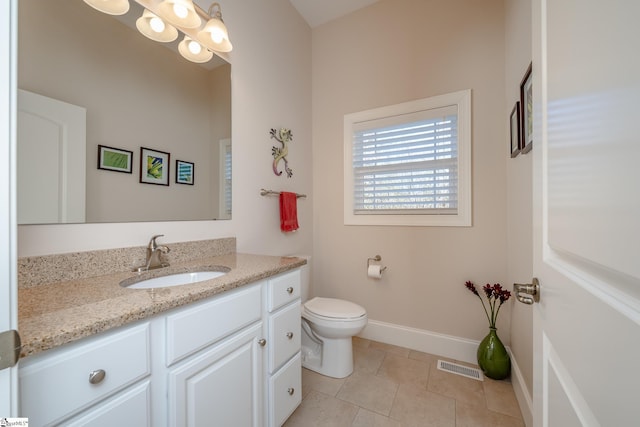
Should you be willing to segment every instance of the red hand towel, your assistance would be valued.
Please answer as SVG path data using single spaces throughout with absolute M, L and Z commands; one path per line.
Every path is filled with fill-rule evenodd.
M 297 217 L 297 197 L 296 193 L 288 192 L 281 192 L 279 197 L 280 205 L 280 210 L 281 230 L 284 232 L 289 232 L 297 230 L 299 227 Z

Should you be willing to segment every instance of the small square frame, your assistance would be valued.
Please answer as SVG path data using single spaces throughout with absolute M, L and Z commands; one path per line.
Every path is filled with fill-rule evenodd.
M 170 162 L 170 153 L 165 152 L 144 147 L 141 147 L 140 170 L 140 182 L 143 183 L 169 186 Z
M 530 63 L 521 82 L 520 87 L 521 120 L 520 118 L 521 128 L 521 135 L 520 152 L 524 154 L 529 152 L 532 148 L 533 136 L 533 103 L 532 80 L 532 64 Z
M 132 164 L 133 152 L 128 150 L 120 149 L 103 145 L 98 145 L 98 169 L 100 169 L 117 172 L 127 173 L 132 174 Z
M 194 185 L 194 163 L 181 160 L 176 160 L 176 164 L 175 181 L 178 184 Z
M 517 101 L 514 106 L 512 111 L 510 115 L 510 152 L 511 158 L 515 158 L 520 152 L 521 140 L 520 111 L 520 103 L 521 102 Z

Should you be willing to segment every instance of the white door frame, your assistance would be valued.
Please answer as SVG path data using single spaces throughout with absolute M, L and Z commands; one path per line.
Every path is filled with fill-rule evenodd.
M 1 229 L 0 234 L 0 332 L 17 328 L 17 258 L 16 193 L 15 172 L 16 158 L 16 106 L 17 70 L 17 20 L 18 0 L 0 1 L 0 65 L 0 115 L 0 207 L 0 225 Z M 0 370 L 0 417 L 18 417 L 17 367 Z

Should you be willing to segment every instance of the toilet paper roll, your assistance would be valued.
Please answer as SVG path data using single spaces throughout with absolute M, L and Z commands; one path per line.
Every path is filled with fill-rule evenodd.
M 382 266 L 380 265 L 369 265 L 368 268 L 368 277 L 379 279 L 382 277 Z

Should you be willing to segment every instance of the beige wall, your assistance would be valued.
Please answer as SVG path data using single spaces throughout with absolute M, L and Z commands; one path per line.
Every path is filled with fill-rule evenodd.
M 311 133 L 311 30 L 287 0 L 238 0 L 222 4 L 225 22 L 229 29 L 234 48 L 230 56 L 232 64 L 233 122 L 232 128 L 233 146 L 233 219 L 229 221 L 192 221 L 38 226 L 21 226 L 18 231 L 19 237 L 18 248 L 19 256 L 37 255 L 132 246 L 145 245 L 152 234 L 164 234 L 163 243 L 234 236 L 240 251 L 269 254 L 310 253 L 312 234 Z M 278 198 L 259 196 L 261 187 L 306 193 L 310 196 L 299 204 L 300 231 L 285 235 L 279 231 Z M 271 148 L 273 142 L 268 135 L 271 127 L 288 127 L 293 130 L 294 140 L 290 149 L 289 162 L 294 171 L 293 178 L 276 177 L 271 170 Z M 156 44 L 140 36 L 140 42 L 152 45 Z M 211 4 L 197 1 L 205 9 Z M 80 2 L 73 7 L 89 7 Z
M 532 152 L 512 159 L 506 154 L 507 173 L 508 251 L 508 283 L 530 283 L 533 274 L 532 209 Z M 505 98 L 508 111 L 512 109 L 519 96 L 519 85 L 532 58 L 531 21 L 531 0 L 505 0 Z M 530 396 L 533 396 L 533 352 L 532 307 L 518 303 L 514 301 L 511 320 L 511 349 L 519 367 Z M 507 135 L 509 124 L 505 121 Z
M 489 330 L 480 302 L 462 286 L 467 279 L 482 285 L 488 282 L 507 284 L 506 133 L 506 120 L 504 72 L 504 6 L 502 0 L 481 1 L 469 0 L 384 0 L 313 30 L 313 159 L 315 204 L 313 277 L 315 294 L 353 300 L 367 308 L 370 319 L 476 340 L 482 339 Z M 463 89 L 472 89 L 473 226 L 468 228 L 440 227 L 379 227 L 343 225 L 343 118 L 345 114 Z M 366 277 L 366 260 L 379 253 L 388 267 L 382 280 L 376 281 Z M 503 308 L 498 324 L 500 337 L 509 343 L 509 304 Z

